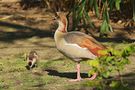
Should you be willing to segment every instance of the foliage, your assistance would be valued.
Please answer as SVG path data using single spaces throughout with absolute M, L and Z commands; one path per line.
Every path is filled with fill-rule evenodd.
M 76 27 L 77 29 L 80 24 L 81 26 L 82 24 L 83 28 L 87 29 L 88 25 L 89 26 L 93 28 L 94 28 L 94 25 L 91 18 L 89 14 L 89 12 L 94 12 L 97 17 L 97 18 L 102 19 L 102 23 L 100 27 L 100 32 L 101 36 L 105 34 L 106 34 L 111 31 L 112 32 L 113 30 L 110 23 L 110 15 L 111 11 L 116 12 L 121 12 L 127 8 L 129 7 L 133 10 L 133 15 L 132 15 L 134 22 L 135 20 L 135 7 L 134 5 L 135 1 L 133 0 L 56 0 L 30 0 L 32 1 L 25 0 L 21 0 L 21 4 L 23 8 L 25 8 L 35 6 L 35 4 L 39 7 L 47 8 L 49 10 L 54 12 L 63 11 L 69 12 L 71 13 L 72 21 L 72 30 L 76 30 Z M 132 5 L 133 7 L 130 6 L 126 7 L 126 5 L 124 6 L 122 6 L 126 3 L 131 3 L 128 5 Z M 125 11 L 128 12 L 129 12 L 128 9 Z
M 111 11 L 113 11 L 117 12 L 118 10 L 120 13 L 123 7 L 121 7 L 121 4 L 125 2 L 131 2 L 129 3 L 133 2 L 134 3 L 134 0 L 123 0 L 125 1 L 121 0 L 71 0 L 73 1 L 69 0 L 58 0 L 57 2 L 49 0 L 45 0 L 46 4 L 50 9 L 54 9 L 55 12 L 60 11 L 64 11 L 71 12 L 72 20 L 72 30 L 76 30 L 75 28 L 79 27 L 78 26 L 78 25 L 82 25 L 86 30 L 88 26 L 89 26 L 93 28 L 94 28 L 94 25 L 91 18 L 89 14 L 89 12 L 93 12 L 94 11 L 96 16 L 98 17 L 96 18 L 103 19 L 102 23 L 100 27 L 100 34 L 102 35 L 106 34 L 110 31 L 113 32 L 112 25 L 111 27 L 110 21 L 110 17 L 109 15 Z M 134 10 L 134 4 L 131 5 L 133 5 L 133 18 L 135 17 L 134 12 L 135 8 Z M 127 8 L 126 5 L 125 8 Z
M 120 76 L 120 72 L 123 70 L 124 70 L 125 65 L 129 64 L 130 62 L 128 58 L 134 51 L 135 53 L 135 47 L 134 45 L 130 45 L 121 50 L 116 50 L 111 48 L 109 49 L 100 51 L 100 53 L 104 54 L 104 55 L 109 53 L 109 55 L 108 56 L 104 56 L 97 58 L 94 60 L 92 60 L 88 61 L 88 63 L 91 67 L 92 65 L 92 69 L 88 72 L 89 76 L 95 73 L 98 73 L 98 79 L 100 80 L 96 85 L 97 90 L 109 90 L 107 89 L 116 90 L 131 90 L 133 89 L 129 88 L 127 84 L 126 85 L 124 84 L 122 79 Z M 119 77 L 120 77 L 120 81 L 109 79 L 111 80 L 107 79 L 109 80 L 103 79 L 105 78 L 109 78 L 114 72 L 118 72 Z M 91 82 L 86 83 L 90 86 L 91 86 Z
M 131 46 L 128 46 L 121 50 L 116 50 L 111 48 L 103 51 L 100 51 L 100 53 L 105 54 L 110 54 L 108 55 L 107 55 L 97 58 L 94 60 L 92 60 L 88 61 L 88 63 L 91 67 L 92 65 L 92 70 L 89 71 L 89 75 L 92 75 L 94 73 L 98 73 L 98 76 L 101 78 L 106 78 L 111 77 L 109 76 L 113 74 L 111 73 L 118 71 L 116 72 L 120 73 L 120 71 L 124 69 L 125 65 L 129 64 L 130 62 L 128 58 L 135 50 L 135 46 L 133 45 L 129 45 Z
M 86 22 L 88 22 L 87 24 L 89 23 L 92 28 L 94 27 L 94 26 L 91 20 L 90 15 L 88 15 L 89 11 L 94 9 L 95 14 L 99 19 L 99 17 L 103 19 L 103 20 L 102 24 L 100 28 L 100 32 L 101 34 L 105 34 L 110 31 L 112 32 L 113 31 L 111 26 L 110 23 L 109 15 L 109 11 L 113 10 L 115 8 L 118 10 L 120 10 L 120 6 L 121 0 L 100 0 L 102 1 L 98 0 L 90 0 L 92 1 L 86 0 L 82 0 L 78 3 L 80 4 L 75 4 L 75 8 L 74 9 L 76 10 L 73 10 L 73 14 L 75 13 L 76 14 L 72 16 L 76 16 L 74 17 L 73 18 L 73 24 L 74 26 L 72 27 L 76 27 L 80 20 L 81 22 L 81 19 L 86 27 Z M 100 12 L 101 14 L 101 15 L 99 14 Z M 99 6 L 98 4 L 99 2 Z
M 81 2 L 77 2 L 74 7 L 72 11 L 73 15 L 72 14 L 73 18 L 72 16 L 73 20 L 73 28 L 71 29 L 75 30 L 75 29 L 79 23 L 83 23 L 85 27 L 88 23 L 86 22 L 89 22 L 89 24 L 93 29 L 94 27 L 94 26 L 92 22 L 91 23 L 91 19 L 89 15 L 88 16 L 88 11 L 87 7 L 86 7 L 88 3 L 89 3 L 91 3 L 86 0 L 82 0 Z M 95 2 L 96 3 L 96 1 L 94 0 Z M 96 5 L 98 4 L 94 4 Z M 98 10 L 97 8 L 96 10 Z M 91 5 L 92 4 L 90 4 L 90 5 Z M 98 13 L 97 14 L 98 16 Z

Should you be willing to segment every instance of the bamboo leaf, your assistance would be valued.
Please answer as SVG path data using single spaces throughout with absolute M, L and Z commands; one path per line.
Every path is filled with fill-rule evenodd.
M 97 17 L 99 17 L 99 12 L 97 2 L 98 1 L 94 0 L 94 10 Z
M 95 0 L 90 0 L 89 2 L 89 6 L 92 8 Z
M 107 21 L 105 19 L 102 24 L 100 29 L 100 33 L 106 33 L 108 30 L 107 31 L 108 27 L 107 29 L 108 25 L 107 27 Z
M 108 24 L 109 24 L 109 14 L 107 9 L 106 7 L 105 13 L 105 17 Z
M 114 7 L 115 1 L 116 0 L 109 0 L 110 11 L 112 11 Z
M 91 20 L 91 18 L 85 10 L 84 12 L 85 16 L 89 23 L 92 29 L 93 28 L 94 30 L 94 24 Z
M 100 0 L 103 2 L 101 3 L 105 3 L 107 1 L 105 0 Z
M 115 6 L 117 10 L 120 10 L 120 6 L 121 0 L 115 0 Z
M 109 24 L 109 29 L 112 33 L 113 31 L 112 26 Z

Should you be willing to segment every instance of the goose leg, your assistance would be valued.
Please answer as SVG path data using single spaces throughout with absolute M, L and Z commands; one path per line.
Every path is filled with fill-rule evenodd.
M 80 62 L 78 62 L 76 67 L 77 71 L 77 79 L 73 79 L 69 81 L 81 81 L 80 70 Z
M 90 80 L 94 80 L 96 78 L 97 74 L 98 73 L 94 73 L 92 77 L 88 78 Z

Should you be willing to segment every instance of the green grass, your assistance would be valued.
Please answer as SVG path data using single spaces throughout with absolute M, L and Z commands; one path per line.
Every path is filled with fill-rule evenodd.
M 50 39 L 34 38 L 39 43 L 41 43 L 42 47 L 39 46 L 34 44 L 32 41 L 33 41 L 33 38 L 29 38 L 31 39 L 21 40 L 17 40 L 13 43 L 5 43 L 1 42 L 0 49 L 1 49 L 0 53 L 0 90 L 83 90 L 87 89 L 90 90 L 94 88 L 99 88 L 100 90 L 101 84 L 100 82 L 99 84 L 99 80 L 90 81 L 86 80 L 84 80 L 80 82 L 69 82 L 69 79 L 72 79 L 70 75 L 77 75 L 75 74 L 76 70 L 76 65 L 74 62 L 63 56 L 53 47 L 47 47 L 45 42 L 47 41 L 47 45 L 53 46 L 54 44 L 53 40 L 49 38 Z M 25 61 L 26 55 L 33 47 L 35 48 L 40 55 L 40 59 L 38 65 L 38 67 L 33 69 L 34 70 L 28 70 L 25 68 L 26 64 L 26 59 Z M 87 63 L 86 61 L 82 62 L 81 63 L 81 72 L 85 74 L 87 74 L 87 73 L 91 68 Z M 105 45 L 113 47 L 118 49 L 125 46 L 126 45 L 128 45 L 128 43 L 124 43 L 120 44 L 116 43 L 104 43 Z M 128 84 L 129 90 L 134 87 L 135 80 L 134 79 L 135 77 L 133 76 L 134 74 L 135 75 L 134 72 L 133 75 L 132 76 L 127 75 L 127 76 L 132 78 L 132 82 L 130 82 L 131 80 L 126 79 L 126 83 Z M 133 72 L 134 66 L 134 63 L 131 63 L 126 69 L 123 74 L 129 73 Z M 134 58 L 132 58 L 133 61 L 131 62 L 134 62 Z M 22 46 L 19 45 L 21 44 Z
M 85 80 L 80 82 L 74 82 L 72 83 L 68 81 L 69 79 L 70 78 L 56 76 L 54 75 L 48 75 L 48 72 L 44 70 L 55 70 L 59 73 L 68 72 L 67 74 L 71 72 L 75 72 L 75 63 L 69 60 L 64 60 L 68 58 L 65 58 L 61 60 L 42 60 L 38 63 L 38 67 L 33 69 L 34 70 L 28 70 L 25 68 L 26 62 L 22 57 L 20 58 L 16 56 L 13 57 L 9 59 L 0 59 L 0 90 L 51 90 L 70 90 L 79 89 L 77 90 L 86 89 L 98 88 L 101 90 L 101 83 L 99 83 L 99 80 L 89 81 Z M 83 70 L 86 71 L 88 70 L 89 66 L 87 66 L 87 62 L 83 62 L 81 63 L 82 69 L 81 71 L 83 72 Z M 129 89 L 127 90 L 131 90 L 133 89 Z M 18 54 L 21 55 L 23 54 Z M 114 88 L 113 90 L 115 90 Z
M 61 78 L 57 76 L 54 76 L 48 75 L 46 71 L 44 70 L 47 69 L 58 70 L 62 72 L 63 71 L 69 71 L 74 68 L 74 63 L 71 61 L 67 62 L 69 61 L 64 60 L 60 61 L 61 60 L 56 61 L 52 61 L 42 60 L 39 62 L 38 67 L 33 69 L 34 70 L 28 70 L 25 68 L 26 62 L 23 58 L 14 58 L 16 57 L 8 59 L 0 60 L 0 90 L 17 90 L 34 89 L 43 89 L 56 88 L 60 88 L 60 87 L 64 88 L 67 83 L 67 78 Z

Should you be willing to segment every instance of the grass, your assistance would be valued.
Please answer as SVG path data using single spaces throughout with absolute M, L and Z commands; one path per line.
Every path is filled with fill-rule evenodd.
M 1 59 L 0 68 L 0 90 L 15 90 L 36 89 L 45 89 L 56 88 L 60 88 L 62 85 L 63 89 L 64 87 L 67 83 L 66 80 L 68 79 L 64 78 L 61 78 L 57 76 L 49 75 L 47 74 L 48 72 L 44 70 L 46 69 L 55 70 L 65 71 L 69 71 L 69 69 L 73 68 L 74 64 L 71 60 L 71 63 L 69 60 L 69 62 L 65 60 L 61 61 L 47 61 L 41 60 L 41 62 L 39 62 L 38 67 L 30 71 L 25 69 L 26 61 L 21 57 L 22 58 L 13 57 L 9 59 Z M 19 55 L 21 55 L 20 53 Z M 68 64 L 65 64 L 66 63 Z
M 91 90 L 94 88 L 101 88 L 101 83 L 99 83 L 99 80 L 90 81 L 84 80 L 80 82 L 69 82 L 69 78 L 70 79 L 76 78 L 76 69 L 75 65 L 77 65 L 72 61 L 68 59 L 58 52 L 55 47 L 54 40 L 51 38 L 46 38 L 32 37 L 27 39 L 13 40 L 15 41 L 11 43 L 9 42 L 0 42 L 1 43 L 0 48 L 0 90 L 77 90 Z M 26 64 L 26 55 L 32 48 L 36 50 L 40 56 L 40 60 L 38 64 L 38 67 L 33 69 L 34 70 L 28 70 L 25 68 Z M 88 78 L 87 73 L 90 69 L 90 66 L 88 66 L 87 62 L 81 62 L 81 76 L 84 78 Z M 128 43 L 123 43 L 117 44 L 119 43 L 106 42 L 108 43 L 102 43 L 104 44 L 118 49 L 124 46 L 130 44 Z M 126 69 L 123 74 L 129 73 L 134 72 L 134 71 L 135 67 L 134 68 L 134 63 L 131 63 Z M 124 80 L 129 84 L 130 88 L 133 88 L 134 86 L 135 81 L 133 81 L 135 79 L 134 75 L 135 75 L 134 73 L 133 74 L 132 76 L 127 75 L 127 77 L 132 77 L 132 82 L 131 83 L 129 79 Z M 134 62 L 134 56 L 131 57 L 132 62 Z
M 67 80 L 74 78 L 75 74 L 75 63 L 69 60 L 64 60 L 68 58 L 65 58 L 57 60 L 40 60 L 39 64 L 38 62 L 38 67 L 33 69 L 34 70 L 28 70 L 25 68 L 26 62 L 24 58 L 22 53 L 20 53 L 10 58 L 0 59 L 0 90 L 32 90 L 30 89 L 35 90 L 72 90 L 76 89 L 80 90 L 85 89 L 90 89 L 94 88 L 101 87 L 101 85 L 98 80 L 93 81 L 89 81 L 85 80 L 81 82 L 74 82 L 72 83 Z M 82 72 L 84 71 L 88 71 L 89 66 L 87 66 L 87 62 L 82 62 L 81 64 L 82 68 Z M 133 90 L 131 89 L 126 89 L 129 90 Z M 86 75 L 87 72 L 85 72 Z M 122 90 L 121 88 L 120 90 Z

